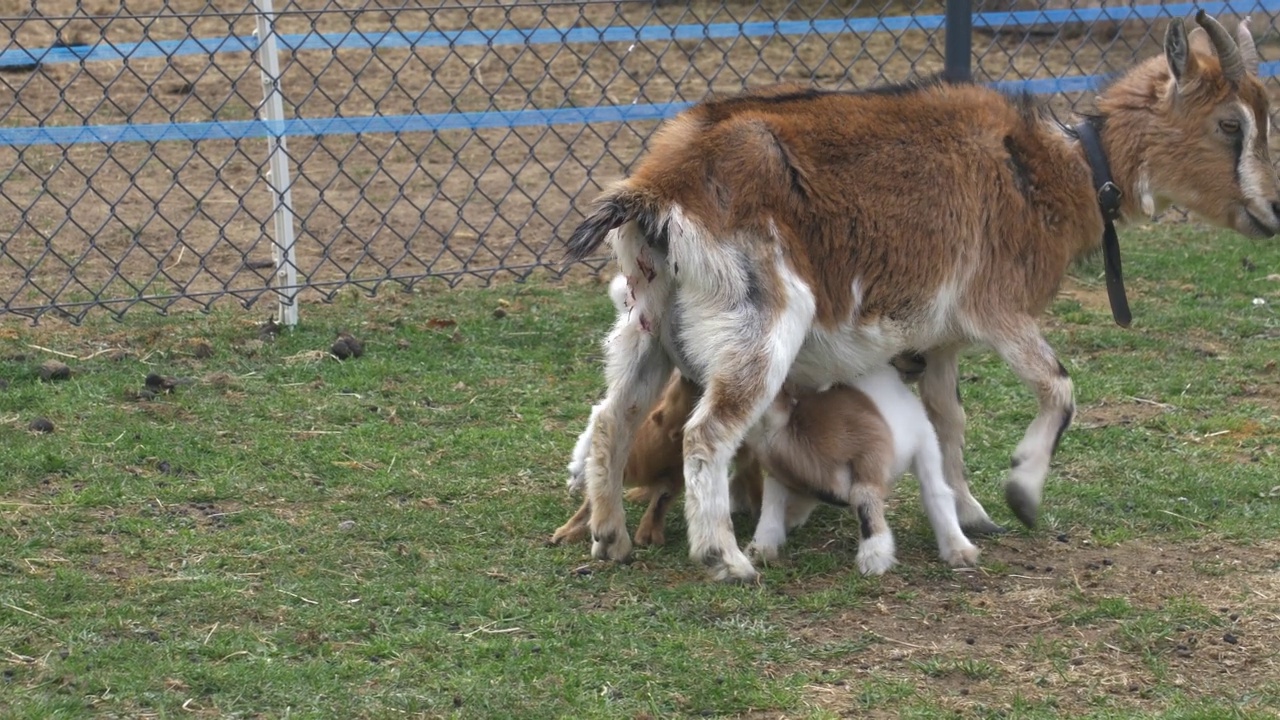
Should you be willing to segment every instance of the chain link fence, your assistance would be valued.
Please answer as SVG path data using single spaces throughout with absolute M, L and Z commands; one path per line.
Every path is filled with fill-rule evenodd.
M 411 286 L 429 277 L 457 283 L 559 271 L 560 245 L 588 200 L 633 164 L 659 120 L 708 95 L 786 79 L 835 88 L 861 88 L 943 70 L 945 9 L 943 0 L 726 0 L 722 2 L 416 2 L 406 0 L 258 0 L 0 0 L 0 316 L 36 319 L 50 313 L 78 322 L 97 307 L 119 316 L 140 303 L 162 311 L 187 305 L 205 308 L 228 296 L 248 305 L 262 299 L 329 298 L 344 287 Z M 1226 19 L 1250 14 L 1264 61 L 1276 56 L 1273 26 L 1280 0 L 1222 3 L 1107 3 L 1094 0 L 974 0 L 972 19 L 972 78 L 1045 94 L 1057 112 L 1073 109 L 1099 77 L 1159 51 L 1167 19 L 1203 8 Z M 278 116 L 262 100 L 278 88 Z M 604 258 L 583 264 L 587 272 L 604 268 Z M 1264 62 L 1264 74 L 1276 75 L 1276 63 Z

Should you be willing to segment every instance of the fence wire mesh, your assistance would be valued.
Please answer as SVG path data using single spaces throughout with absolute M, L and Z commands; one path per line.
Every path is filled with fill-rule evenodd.
M 943 68 L 943 0 L 787 0 L 660 2 L 417 3 L 406 0 L 293 0 L 275 5 L 285 120 L 271 125 L 258 119 L 264 93 L 253 3 L 212 0 L 0 0 L 0 298 L 5 314 L 36 319 L 50 312 L 77 322 L 96 307 L 118 315 L 141 303 L 164 311 L 185 304 L 206 308 L 228 296 L 247 304 L 295 289 L 281 286 L 273 256 L 275 195 L 266 178 L 269 134 L 285 134 L 297 233 L 296 269 L 303 295 L 330 298 L 343 287 L 411 286 L 424 279 L 524 278 L 541 268 L 558 272 L 561 239 L 578 220 L 588 199 L 631 167 L 660 118 L 708 95 L 786 79 L 835 88 L 860 88 L 937 72 Z M 1194 13 L 1193 4 L 1103 4 L 1098 0 L 975 0 L 972 74 L 978 83 L 1026 81 L 1064 112 L 1084 101 L 1080 77 L 1101 75 L 1158 52 L 1168 17 Z M 1250 13 L 1264 61 L 1274 55 L 1276 0 L 1202 5 L 1225 19 Z M 602 258 L 583 264 L 588 271 L 604 267 Z

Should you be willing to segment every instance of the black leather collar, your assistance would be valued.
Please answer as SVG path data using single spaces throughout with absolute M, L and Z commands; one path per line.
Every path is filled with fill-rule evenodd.
M 1072 127 L 1084 150 L 1090 166 L 1098 203 L 1104 219 L 1103 252 L 1106 283 L 1113 317 L 1116 323 L 1122 327 L 1129 327 L 1131 320 L 1131 314 L 1127 301 L 1123 280 L 1121 257 L 1114 222 L 1121 217 L 1121 206 L 1122 192 L 1113 180 L 1097 129 L 1092 120 L 1086 120 Z

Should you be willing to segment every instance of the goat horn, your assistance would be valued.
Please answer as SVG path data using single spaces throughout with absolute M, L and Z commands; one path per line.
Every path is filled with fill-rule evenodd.
M 1239 23 L 1236 34 L 1236 39 L 1246 70 L 1251 74 L 1257 74 L 1259 63 L 1259 58 L 1254 40 L 1249 28 L 1250 17 L 1246 16 Z
M 1245 76 L 1245 67 L 1239 47 L 1227 31 L 1219 22 L 1201 9 L 1196 16 L 1197 23 L 1206 31 L 1219 58 L 1225 78 L 1233 82 L 1239 82 Z

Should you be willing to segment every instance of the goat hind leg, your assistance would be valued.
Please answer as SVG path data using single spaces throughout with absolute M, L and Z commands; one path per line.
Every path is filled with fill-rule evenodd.
M 730 342 L 721 346 L 722 356 L 728 360 L 720 370 L 714 373 L 685 430 L 684 445 L 686 492 L 685 508 L 688 527 L 691 557 L 705 565 L 716 580 L 752 583 L 759 577 L 750 561 L 737 545 L 730 516 L 729 463 L 749 430 L 776 396 L 803 340 L 807 317 L 800 323 L 794 322 L 775 332 L 772 342 L 733 347 Z
M 636 434 L 649 408 L 653 406 L 670 375 L 672 364 L 654 337 L 640 323 L 624 314 L 620 316 L 614 331 L 606 342 L 608 389 L 605 399 L 599 404 L 591 431 L 591 447 L 585 467 L 587 498 L 592 508 L 590 527 L 593 540 L 592 554 L 595 558 L 623 561 L 629 558 L 632 544 L 627 532 L 623 504 L 623 485 L 625 465 Z
M 896 562 L 895 540 L 886 520 L 883 492 L 886 485 L 878 482 L 867 482 L 860 479 L 853 484 L 850 495 L 851 504 L 859 519 L 860 531 L 860 539 L 856 559 L 860 571 L 865 575 L 881 575 L 891 568 Z
M 567 522 L 555 531 L 549 542 L 554 545 L 566 542 L 572 542 L 584 537 L 587 532 L 591 515 L 590 502 L 584 500 L 579 509 Z
M 665 544 L 665 519 L 671 503 L 675 497 L 675 493 L 669 486 L 662 485 L 651 488 L 648 507 L 637 528 L 634 538 L 635 546 L 659 546 Z
M 587 425 L 576 441 L 572 456 L 567 468 L 569 475 L 567 482 L 568 489 L 573 493 L 582 492 L 585 488 L 585 468 L 591 445 L 591 440 L 600 406 L 597 404 L 592 407 Z
M 964 451 L 966 417 L 961 402 L 958 383 L 958 347 L 952 346 L 927 352 L 925 368 L 920 381 L 920 395 L 931 423 L 934 427 L 942 455 L 943 473 L 955 496 L 956 509 L 961 527 L 968 533 L 974 535 L 990 535 L 1004 533 L 1005 529 L 993 521 L 980 503 L 973 495 L 967 481 L 963 455 Z
M 1036 522 L 1051 459 L 1063 434 L 1070 425 L 1074 412 L 1073 386 L 1068 373 L 1039 332 L 1033 319 L 1026 318 L 1014 328 L 993 339 L 992 345 L 1020 379 L 1036 394 L 1039 407 L 1038 413 L 1016 448 L 1011 460 L 1011 469 L 1005 487 L 1006 503 L 1024 525 L 1032 528 Z

